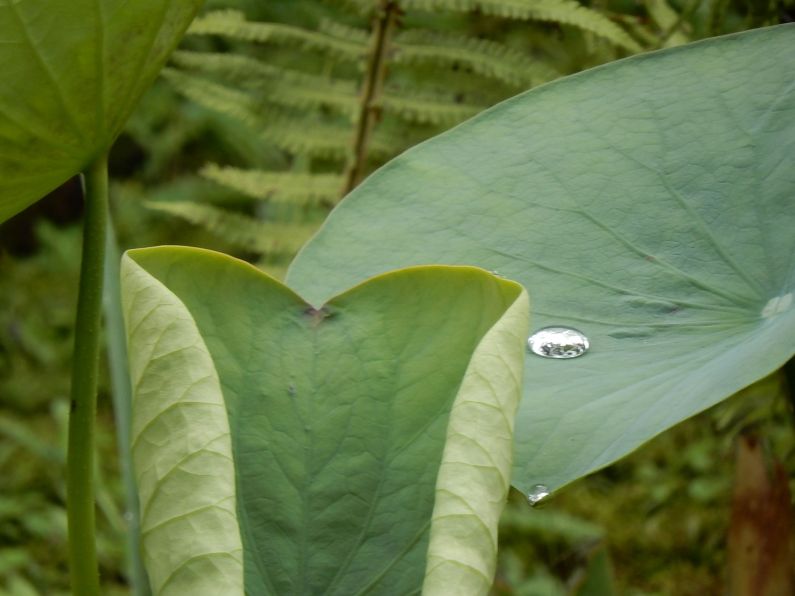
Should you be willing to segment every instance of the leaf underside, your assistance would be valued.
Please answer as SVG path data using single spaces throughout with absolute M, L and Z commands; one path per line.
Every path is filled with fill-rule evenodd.
M 149 562 L 173 568 L 158 577 L 182 574 L 186 583 L 200 574 L 190 571 L 196 556 L 196 534 L 205 527 L 192 522 L 185 495 L 205 492 L 194 483 L 209 482 L 207 494 L 194 500 L 200 515 L 213 515 L 226 546 L 219 555 L 231 569 L 238 556 L 231 537 L 237 527 L 242 548 L 243 587 L 224 590 L 223 594 L 405 594 L 420 593 L 428 565 L 427 594 L 441 594 L 437 577 L 446 573 L 464 585 L 473 569 L 477 579 L 464 594 L 486 594 L 495 568 L 497 521 L 508 491 L 512 450 L 512 424 L 520 393 L 524 336 L 527 328 L 527 297 L 519 285 L 473 268 L 424 267 L 394 272 L 362 284 L 315 309 L 278 282 L 242 262 L 207 251 L 167 247 L 128 252 L 123 269 L 128 328 L 135 380 L 136 467 L 149 483 L 141 487 L 145 527 L 153 525 L 162 533 L 145 546 L 151 560 L 165 549 L 184 554 Z M 200 476 L 183 478 L 160 460 L 177 448 L 184 450 L 179 465 L 201 458 L 191 470 Z M 185 593 L 198 587 L 175 580 L 171 585 Z M 220 583 L 230 573 L 224 567 L 214 576 Z M 233 516 L 228 510 L 230 499 L 237 501 Z M 174 438 L 165 445 L 166 428 Z M 157 314 L 164 303 L 172 310 Z M 154 491 L 162 503 L 146 496 Z M 206 441 L 191 442 L 192 433 Z M 435 542 L 428 560 L 429 539 Z
M 142 542 L 152 588 L 157 596 L 243 594 L 243 571 L 242 548 L 237 516 L 235 482 L 229 424 L 217 372 L 198 328 L 178 297 L 131 260 L 125 259 L 122 275 L 124 311 L 128 333 L 130 371 L 135 400 L 131 444 L 140 498 Z
M 553 82 L 501 104 L 457 128 L 411 150 L 384 167 L 344 200 L 292 265 L 287 282 L 310 300 L 320 301 L 359 280 L 396 267 L 428 263 L 469 264 L 498 271 L 531 289 L 534 328 L 561 324 L 579 329 L 591 339 L 591 352 L 575 360 L 546 360 L 527 353 L 524 396 L 517 419 L 513 484 L 526 491 L 538 483 L 554 489 L 610 463 L 676 423 L 712 405 L 781 366 L 795 351 L 795 67 L 795 26 L 786 24 L 634 57 Z

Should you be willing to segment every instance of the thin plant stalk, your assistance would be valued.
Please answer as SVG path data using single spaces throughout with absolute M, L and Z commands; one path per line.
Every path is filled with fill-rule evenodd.
M 102 154 L 83 172 L 85 207 L 82 256 L 73 357 L 67 461 L 67 512 L 69 532 L 69 560 L 73 594 L 81 596 L 98 596 L 100 591 L 95 539 L 94 457 L 95 445 L 95 428 L 103 285 L 106 228 L 108 213 L 108 189 L 107 154 Z
M 131 425 L 132 407 L 131 386 L 127 358 L 126 338 L 121 304 L 120 279 L 120 253 L 112 221 L 109 216 L 106 238 L 104 309 L 106 347 L 112 390 L 114 414 L 117 431 L 117 442 L 124 493 L 124 500 L 126 528 L 126 543 L 128 575 L 132 596 L 151 596 L 151 591 L 141 555 L 139 499 L 132 465 L 131 444 Z
M 357 116 L 352 153 L 346 168 L 343 196 L 347 194 L 359 184 L 364 176 L 370 140 L 381 110 L 379 105 L 381 93 L 386 76 L 389 50 L 392 35 L 397 25 L 400 9 L 398 2 L 391 0 L 381 0 L 374 21 L 364 82 L 360 97 L 359 111 Z

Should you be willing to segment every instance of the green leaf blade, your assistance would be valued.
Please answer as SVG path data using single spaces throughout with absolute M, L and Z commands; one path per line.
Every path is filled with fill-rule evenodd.
M 107 150 L 120 131 L 142 93 L 147 89 L 201 5 L 201 0 L 146 0 L 132 3 L 121 0 L 77 0 L 73 2 L 12 0 L 0 3 L 0 61 L 4 66 L 3 83 L 0 87 L 0 221 L 6 220 L 85 168 L 99 154 Z
M 197 367 L 216 370 L 228 416 L 234 462 L 238 521 L 242 543 L 246 593 L 293 594 L 417 593 L 422 587 L 438 476 L 449 429 L 466 427 L 472 440 L 497 447 L 498 470 L 484 472 L 483 454 L 470 465 L 474 472 L 460 481 L 469 484 L 482 475 L 502 480 L 483 488 L 472 506 L 496 535 L 497 519 L 505 499 L 510 464 L 511 424 L 516 404 L 527 315 L 526 295 L 518 285 L 472 268 L 425 267 L 394 272 L 355 287 L 316 309 L 288 289 L 245 263 L 205 251 L 172 247 L 134 251 L 128 257 L 183 304 L 206 346 L 210 359 Z M 502 426 L 495 436 L 488 434 L 494 425 L 473 428 L 471 416 L 456 414 L 466 369 L 488 359 L 501 358 L 507 369 L 491 381 L 501 387 L 491 413 Z M 492 574 L 496 550 L 463 545 L 481 556 L 481 567 Z M 195 364 L 175 361 L 170 375 L 182 380 Z M 154 384 L 170 373 L 148 370 Z M 150 353 L 141 348 L 140 357 L 147 362 Z M 473 372 L 482 383 L 483 370 Z M 172 432 L 185 432 L 174 423 Z M 127 325 L 135 333 L 133 319 Z
M 518 416 L 515 484 L 525 491 L 537 483 L 555 489 L 622 456 L 663 430 L 724 398 L 781 366 L 795 351 L 790 297 L 795 294 L 795 210 L 791 199 L 795 181 L 795 80 L 789 67 L 795 27 L 788 25 L 716 39 L 627 59 L 551 83 L 506 102 L 391 162 L 345 199 L 291 267 L 287 283 L 317 301 L 361 279 L 393 268 L 425 263 L 470 264 L 497 271 L 531 288 L 534 328 L 562 324 L 580 329 L 591 339 L 592 351 L 582 359 L 555 361 L 527 355 L 525 393 Z

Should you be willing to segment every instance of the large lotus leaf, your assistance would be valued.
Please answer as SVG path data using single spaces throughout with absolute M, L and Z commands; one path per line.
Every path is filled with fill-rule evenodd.
M 133 251 L 124 258 L 122 280 L 134 395 L 133 456 L 140 487 L 145 558 L 156 595 L 416 594 L 436 595 L 459 594 L 487 594 L 494 573 L 497 524 L 510 484 L 514 415 L 519 402 L 528 314 L 527 295 L 519 285 L 470 267 L 421 267 L 386 274 L 353 289 L 315 309 L 286 287 L 245 263 L 212 252 L 174 247 Z
M 119 132 L 141 94 L 147 89 L 200 6 L 202 0 L 0 0 L 0 59 L 2 78 L 0 85 L 0 222 L 4 221 L 86 167 L 99 154 L 106 151 Z
M 795 28 L 787 25 L 739 34 L 630 58 L 554 82 L 509 100 L 449 132 L 409 151 L 376 173 L 341 204 L 291 267 L 287 282 L 311 301 L 319 301 L 364 278 L 396 267 L 425 263 L 470 264 L 494 270 L 525 285 L 531 292 L 534 328 L 560 324 L 576 328 L 591 338 L 591 353 L 574 360 L 549 360 L 527 354 L 524 396 L 517 419 L 514 483 L 527 491 L 537 484 L 555 488 L 616 460 L 663 430 L 712 405 L 781 366 L 795 351 Z

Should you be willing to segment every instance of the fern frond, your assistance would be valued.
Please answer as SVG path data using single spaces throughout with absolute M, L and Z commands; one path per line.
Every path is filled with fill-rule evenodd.
M 431 132 L 419 133 L 413 130 L 415 127 L 406 126 L 405 122 L 391 117 L 389 121 L 398 120 L 389 126 L 386 119 L 376 128 L 370 141 L 369 154 L 377 162 L 384 162 L 401 153 L 412 146 L 444 130 L 439 127 L 433 127 Z
M 298 71 L 272 65 L 256 59 L 240 54 L 191 51 L 175 51 L 172 58 L 176 63 L 192 69 L 223 76 L 231 81 L 246 84 L 248 77 L 264 77 L 269 79 L 284 79 L 292 83 L 308 86 L 312 85 L 336 92 L 356 93 L 357 81 L 313 75 Z
M 377 9 L 378 3 L 373 0 L 336 0 L 335 3 L 343 5 L 343 6 L 361 16 L 369 17 L 373 15 Z
M 658 26 L 663 34 L 663 40 L 662 47 L 672 47 L 686 43 L 690 40 L 684 31 L 677 30 L 683 25 L 682 18 L 684 15 L 677 12 L 664 0 L 645 0 L 646 9 L 653 20 Z
M 653 30 L 650 26 L 646 17 L 640 17 L 633 15 L 628 15 L 619 13 L 615 13 L 611 16 L 616 22 L 621 24 L 624 29 L 643 46 L 653 48 L 659 46 L 659 33 Z
M 264 106 L 250 94 L 212 81 L 171 69 L 165 69 L 164 76 L 173 83 L 176 89 L 185 96 L 201 106 L 235 118 L 257 130 L 262 137 L 282 149 L 294 154 L 342 160 L 347 154 L 349 148 L 350 126 L 321 121 L 315 118 L 295 116 L 286 111 Z
M 217 112 L 233 117 L 246 124 L 258 127 L 262 125 L 259 104 L 250 94 L 196 76 L 190 75 L 172 68 L 166 68 L 161 72 L 165 79 L 172 83 L 175 89 L 187 98 L 204 107 Z
M 446 10 L 460 12 L 471 12 L 477 10 L 490 15 L 517 20 L 532 20 L 547 21 L 576 27 L 588 31 L 630 51 L 640 51 L 638 44 L 619 26 L 600 13 L 580 4 L 575 0 L 403 0 L 402 5 L 404 9 L 412 9 L 426 11 Z
M 342 176 L 331 174 L 302 174 L 287 172 L 272 172 L 257 170 L 246 170 L 230 167 L 223 167 L 216 164 L 207 164 L 199 173 L 206 178 L 224 186 L 238 191 L 251 198 L 273 202 L 285 202 L 301 204 L 337 203 L 344 180 Z
M 318 31 L 326 34 L 336 39 L 345 39 L 353 41 L 365 47 L 369 42 L 370 36 L 369 31 L 343 24 L 328 18 L 324 18 L 319 22 Z
M 261 128 L 263 137 L 292 154 L 336 160 L 343 160 L 348 156 L 351 149 L 351 128 L 349 123 L 331 122 L 323 120 L 291 115 L 285 112 L 270 110 L 268 120 Z M 399 149 L 391 139 L 381 138 L 376 134 L 370 147 L 370 152 L 375 159 L 389 158 L 407 147 L 401 145 Z
M 466 119 L 483 110 L 486 106 L 456 103 L 449 101 L 441 101 L 405 95 L 401 96 L 386 92 L 379 101 L 383 111 L 393 113 L 408 121 L 423 124 L 429 124 L 441 126 L 450 126 Z
M 372 135 L 369 153 L 374 163 L 383 163 L 398 154 L 436 134 L 445 131 L 444 127 L 428 125 L 407 125 L 405 121 L 395 116 L 385 116 L 379 123 Z
M 237 84 L 258 91 L 257 95 L 283 106 L 306 109 L 314 109 L 320 107 L 328 107 L 350 117 L 357 111 L 357 91 L 355 82 L 318 76 L 267 64 L 259 60 L 238 54 L 225 54 L 209 52 L 180 51 L 171 56 L 174 63 L 182 68 L 220 77 L 233 84 Z
M 171 201 L 157 202 L 149 201 L 143 204 L 151 209 L 171 214 L 204 228 L 223 239 L 243 249 L 257 253 L 279 254 L 294 253 L 305 243 L 317 228 L 317 224 L 291 224 L 283 222 L 265 222 L 243 214 L 228 211 L 214 206 L 186 201 Z
M 261 135 L 283 149 L 294 154 L 315 157 L 341 160 L 345 158 L 349 150 L 350 134 L 350 126 L 328 123 L 306 118 L 294 117 L 284 115 L 268 121 L 261 129 Z
M 221 10 L 212 12 L 196 19 L 189 28 L 188 33 L 196 35 L 217 35 L 242 41 L 286 45 L 330 54 L 340 59 L 358 63 L 366 53 L 368 46 L 357 41 L 309 30 L 299 27 L 277 23 L 247 21 L 242 12 L 235 10 Z
M 420 30 L 410 30 L 396 36 L 394 59 L 395 63 L 419 63 L 428 62 L 447 66 L 458 65 L 484 77 L 495 79 L 516 87 L 527 87 L 555 79 L 562 74 L 545 63 L 532 60 L 526 55 L 503 44 L 465 36 L 452 35 Z

